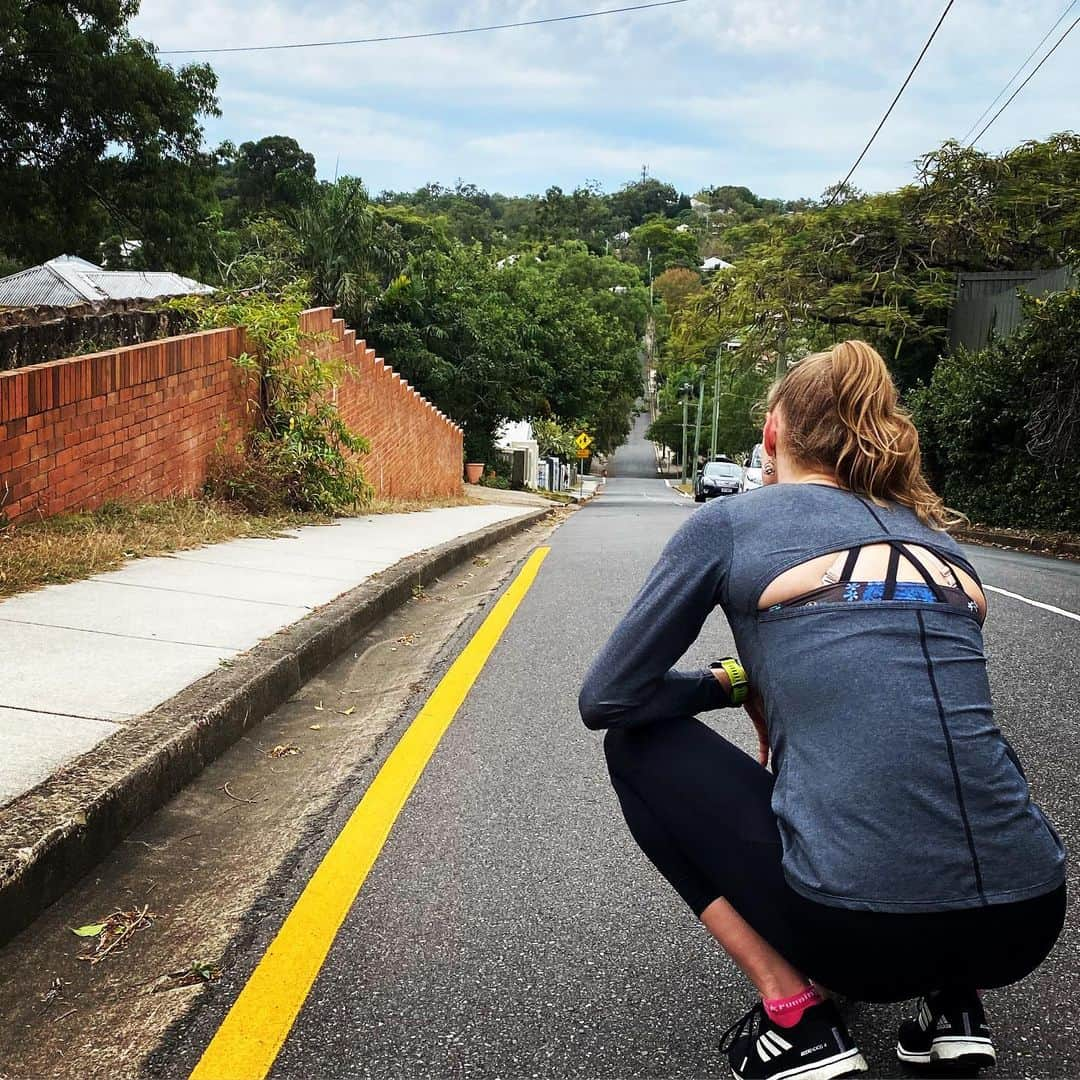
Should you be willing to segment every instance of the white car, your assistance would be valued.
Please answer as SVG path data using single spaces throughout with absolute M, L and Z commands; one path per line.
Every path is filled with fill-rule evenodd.
M 758 444 L 754 446 L 743 473 L 742 491 L 745 492 L 762 486 L 762 470 L 763 444 Z

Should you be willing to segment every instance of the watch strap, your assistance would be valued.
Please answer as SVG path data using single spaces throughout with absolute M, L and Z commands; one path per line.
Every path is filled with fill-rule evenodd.
M 743 704 L 749 695 L 749 682 L 745 669 L 734 657 L 723 657 L 709 666 L 713 668 L 721 668 L 728 676 L 731 687 L 730 701 L 732 705 L 737 706 Z

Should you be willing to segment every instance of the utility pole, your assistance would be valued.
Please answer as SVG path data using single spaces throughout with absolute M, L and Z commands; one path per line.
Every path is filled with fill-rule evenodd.
M 718 449 L 719 401 L 721 347 L 717 349 L 714 368 L 714 394 L 712 420 L 712 434 L 710 442 L 710 458 L 715 459 Z
M 694 468 L 696 471 L 700 448 L 700 438 L 704 398 L 705 374 L 704 367 L 699 373 L 699 395 L 694 445 Z
M 652 263 L 651 246 L 647 250 L 647 256 L 649 287 L 650 315 L 651 316 L 653 309 L 653 276 Z
M 680 389 L 680 395 L 683 401 L 682 437 L 681 476 L 681 482 L 685 484 L 687 476 L 687 433 L 688 411 L 688 391 L 692 389 L 688 384 L 684 384 Z

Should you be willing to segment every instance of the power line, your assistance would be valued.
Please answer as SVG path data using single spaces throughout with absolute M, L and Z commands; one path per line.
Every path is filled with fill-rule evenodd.
M 937 23 L 914 63 L 911 69 L 870 138 L 840 185 L 834 190 L 833 194 L 825 208 L 832 206 L 846 187 L 848 182 L 869 150 L 912 78 L 924 57 L 953 4 L 955 0 L 949 0 Z
M 1039 42 L 1013 74 L 998 94 L 985 109 L 960 139 L 959 142 L 964 143 L 971 134 L 1009 89 L 1020 74 L 1045 43 L 1053 32 L 1075 6 L 1078 0 L 1072 0 Z
M 349 45 L 359 45 L 438 38 L 576 21 L 603 16 L 619 14 L 683 4 L 690 0 L 652 0 L 646 3 L 568 15 L 456 29 L 382 36 L 359 39 L 337 40 L 249 46 L 157 50 L 158 55 L 199 54 L 212 54 L 269 51 Z
M 1049 51 L 1043 56 L 1038 65 L 1034 68 L 973 140 L 967 145 L 972 146 L 982 138 L 997 119 L 1020 93 L 1080 21 L 1080 15 L 1069 26 Z

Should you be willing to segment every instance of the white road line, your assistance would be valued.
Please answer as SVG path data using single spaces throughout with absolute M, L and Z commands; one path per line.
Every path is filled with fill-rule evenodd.
M 984 585 L 985 590 L 1007 596 L 1041 609 L 1064 616 L 1080 623 L 1080 614 L 1074 613 L 1052 605 L 1037 601 L 1004 589 L 988 585 Z

